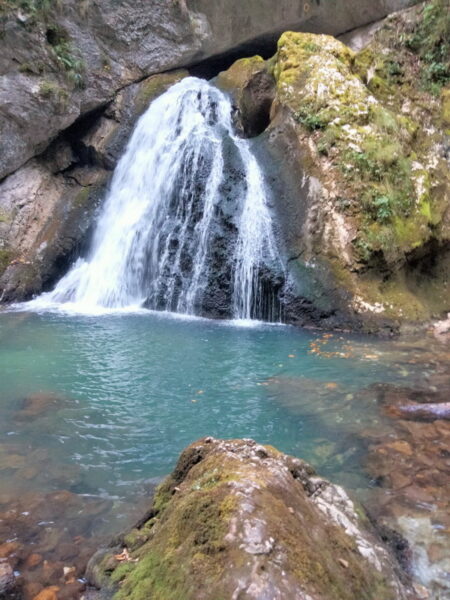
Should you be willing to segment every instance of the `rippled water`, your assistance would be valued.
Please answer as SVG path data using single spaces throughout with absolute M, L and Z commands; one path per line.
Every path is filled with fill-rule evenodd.
M 324 475 L 353 489 L 369 488 L 375 484 L 363 470 L 361 432 L 383 419 L 375 398 L 363 391 L 376 382 L 416 385 L 426 382 L 433 370 L 433 362 L 416 360 L 423 350 L 354 336 L 325 335 L 289 327 L 177 318 L 159 313 L 146 313 L 81 316 L 57 314 L 0 313 L 0 358 L 1 380 L 0 403 L 0 500 L 5 508 L 21 499 L 24 513 L 23 498 L 30 498 L 31 511 L 37 495 L 63 490 L 105 503 L 96 512 L 87 505 L 71 516 L 70 536 L 82 535 L 92 540 L 96 535 L 116 533 L 142 510 L 138 500 L 145 497 L 149 486 L 172 469 L 180 451 L 193 440 L 206 435 L 221 437 L 252 437 L 310 461 Z M 67 513 L 53 514 L 49 505 L 46 518 L 55 527 L 67 526 Z M 37 394 L 51 399 L 34 410 L 27 402 Z M 8 539 L 17 539 L 14 522 Z M 51 551 L 57 557 L 57 543 Z M 17 457 L 8 463 L 7 455 Z

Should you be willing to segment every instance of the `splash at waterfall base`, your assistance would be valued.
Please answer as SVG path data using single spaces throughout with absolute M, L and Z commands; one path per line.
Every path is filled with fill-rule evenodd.
M 283 266 L 275 239 L 268 203 L 270 196 L 262 172 L 247 140 L 239 138 L 233 131 L 230 102 L 219 90 L 203 80 L 187 77 L 153 102 L 139 121 L 126 150 L 115 171 L 108 194 L 99 216 L 90 250 L 85 258 L 80 258 L 52 291 L 37 298 L 28 307 L 38 309 L 67 306 L 82 312 L 141 307 L 190 315 L 278 321 L 282 318 L 277 290 L 283 282 Z
M 372 528 L 363 510 L 352 502 L 343 489 L 317 476 L 312 468 L 301 460 L 284 454 L 269 446 L 262 446 L 251 440 L 219 440 L 209 437 L 196 442 L 183 451 L 173 472 L 158 489 L 149 513 L 134 530 L 124 536 L 118 548 L 98 552 L 88 565 L 88 578 L 116 600 L 212 600 L 235 598 L 266 600 L 303 598 L 311 600 L 413 600 L 416 596 L 394 557 Z

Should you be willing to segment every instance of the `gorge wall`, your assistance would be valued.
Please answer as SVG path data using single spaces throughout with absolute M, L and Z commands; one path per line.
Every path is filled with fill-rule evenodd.
M 256 51 L 268 57 L 276 50 L 275 41 L 287 29 L 337 35 L 416 3 L 411 1 L 352 2 L 345 0 L 302 2 L 246 2 L 244 6 L 230 0 L 212 4 L 202 0 L 155 1 L 150 11 L 145 3 L 105 2 L 100 6 L 90 1 L 57 3 L 31 1 L 2 0 L 0 7 L 1 28 L 0 89 L 0 295 L 3 302 L 26 299 L 51 285 L 85 244 L 106 184 L 136 121 L 151 100 L 188 72 L 180 70 L 219 57 L 217 64 L 228 66 L 231 55 L 248 55 Z M 399 100 L 406 87 L 390 73 L 388 84 L 401 91 L 390 94 L 383 72 L 378 55 L 389 42 L 387 38 L 360 55 L 313 39 L 306 41 L 306 54 L 284 35 L 274 59 L 258 66 L 259 83 L 250 85 L 256 97 L 245 97 L 246 109 L 256 111 L 243 135 L 250 137 L 265 132 L 256 146 L 278 192 L 275 207 L 294 285 L 286 291 L 287 320 L 301 323 L 326 319 L 324 324 L 379 328 L 380 319 L 395 328 L 406 302 L 415 306 L 404 317 L 411 321 L 424 320 L 446 309 L 444 300 L 429 306 L 404 293 L 405 272 L 426 270 L 438 247 L 441 256 L 447 253 L 446 216 L 448 184 L 440 161 L 438 182 L 433 183 L 433 215 L 425 218 L 415 227 L 411 219 L 401 225 L 405 235 L 387 261 L 382 248 L 371 247 L 366 234 L 354 233 L 373 229 L 371 222 L 355 218 L 356 181 L 339 182 L 332 176 L 333 152 L 342 157 L 344 137 L 327 145 L 320 137 L 332 136 L 321 120 L 299 110 L 300 105 L 316 111 L 307 92 L 297 92 L 306 82 L 295 53 L 314 67 L 314 55 L 326 62 L 328 70 L 353 83 L 358 97 L 341 97 L 332 110 L 345 112 L 345 103 L 383 101 L 377 118 L 390 120 L 390 111 L 401 110 Z M 424 118 L 434 132 L 427 149 L 420 150 L 423 170 L 425 153 L 431 161 L 446 159 L 445 128 L 435 120 L 442 104 L 435 94 L 416 97 L 420 110 L 405 116 L 396 134 L 412 138 L 395 140 L 409 160 L 419 146 L 412 121 Z M 389 312 L 380 300 L 394 278 L 393 293 L 385 304 L 395 307 Z M 375 126 L 388 138 L 392 122 Z M 390 228 L 388 217 L 377 221 L 386 234 Z M 445 268 L 439 258 L 438 280 L 446 279 Z M 391 211 L 391 206 L 379 205 L 374 214 Z M 243 86 L 231 82 L 227 88 L 232 94 Z M 362 187 L 380 186 L 368 176 Z M 426 198 L 419 207 L 423 214 L 430 206 Z M 394 167 L 400 157 L 395 157 L 386 168 Z M 341 189 L 329 195 L 330 185 Z M 315 268 L 311 269 L 311 257 L 317 258 Z M 329 82 L 316 82 L 320 89 Z M 383 190 L 376 198 L 387 198 Z M 378 282 L 389 282 L 382 290 Z M 376 230 L 371 239 L 381 237 Z M 446 296 L 440 287 L 439 298 Z

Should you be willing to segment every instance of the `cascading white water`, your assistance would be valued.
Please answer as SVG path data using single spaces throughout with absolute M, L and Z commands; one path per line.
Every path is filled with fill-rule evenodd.
M 126 150 L 115 171 L 110 190 L 100 215 L 89 255 L 79 259 L 51 292 L 43 294 L 32 303 L 36 309 L 68 303 L 75 309 L 90 312 L 100 308 L 116 309 L 139 306 L 188 314 L 202 314 L 206 296 L 219 293 L 221 287 L 230 289 L 231 315 L 235 318 L 276 318 L 276 311 L 268 311 L 260 273 L 283 269 L 272 230 L 263 176 L 248 142 L 234 135 L 231 119 L 231 105 L 227 97 L 206 81 L 187 77 L 154 101 L 139 121 Z M 216 273 L 220 252 L 225 253 L 229 268 L 217 280 Z

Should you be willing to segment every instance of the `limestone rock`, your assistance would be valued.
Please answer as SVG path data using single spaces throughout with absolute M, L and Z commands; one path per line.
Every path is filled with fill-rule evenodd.
M 258 55 L 249 59 L 241 59 L 237 61 L 226 71 L 219 74 L 216 80 L 217 86 L 232 95 L 235 105 L 235 112 L 234 116 L 237 129 L 246 137 L 252 137 L 264 132 L 270 121 L 270 109 L 275 96 L 275 81 L 273 77 L 268 71 L 264 60 Z
M 116 600 L 150 597 L 156 600 L 236 598 L 273 599 L 297 598 L 345 600 L 384 599 L 400 600 L 413 597 L 408 585 L 403 583 L 395 560 L 343 489 L 315 475 L 314 470 L 301 460 L 283 454 L 269 446 L 261 446 L 251 440 L 224 441 L 206 438 L 191 445 L 182 453 L 174 471 L 158 489 L 148 518 L 137 528 L 125 536 L 120 549 L 90 563 L 89 572 L 103 573 Z
M 162 93 L 171 85 L 186 75 L 186 71 L 178 71 L 168 74 L 156 75 L 124 88 L 102 114 L 93 120 L 89 119 L 75 130 L 70 130 L 53 143 L 41 157 L 32 160 L 0 183 L 0 302 L 25 300 L 47 288 L 66 270 L 74 255 L 74 251 L 80 250 L 89 232 L 93 217 L 104 195 L 105 186 L 128 140 L 135 122 L 147 107 L 151 99 Z
M 323 325 L 394 331 L 403 323 L 417 323 L 446 314 L 449 308 L 450 242 L 450 181 L 448 165 L 448 144 L 445 132 L 446 89 L 439 99 L 433 92 L 428 54 L 419 46 L 435 38 L 424 31 L 423 6 L 390 17 L 376 28 L 372 41 L 357 53 L 330 36 L 307 33 L 286 32 L 280 37 L 277 54 L 264 65 L 275 76 L 277 89 L 271 112 L 271 122 L 258 144 L 269 177 L 274 183 L 274 209 L 278 218 L 282 243 L 286 249 L 291 283 L 285 294 L 286 320 L 302 323 L 320 319 Z M 437 31 L 445 30 L 445 6 L 438 0 L 431 3 Z M 399 45 L 399 30 L 406 41 Z M 440 49 L 439 33 L 434 41 Z
M 136 0 L 132 5 L 124 1 L 103 0 L 101 4 L 87 1 L 67 0 L 51 11 L 39 2 L 33 0 L 25 4 L 12 0 L 0 6 L 1 49 L 0 64 L 0 157 L 0 179 L 16 170 L 28 160 L 40 152 L 62 131 L 82 116 L 105 105 L 123 87 L 153 74 L 186 66 L 215 55 L 253 43 L 270 45 L 281 32 L 289 28 L 305 27 L 310 30 L 340 33 L 380 18 L 394 10 L 412 4 L 415 0 L 338 0 L 333 3 L 281 0 L 275 4 L 270 0 L 248 1 L 228 0 L 219 4 L 204 0 L 155 0 L 149 5 L 146 0 Z

